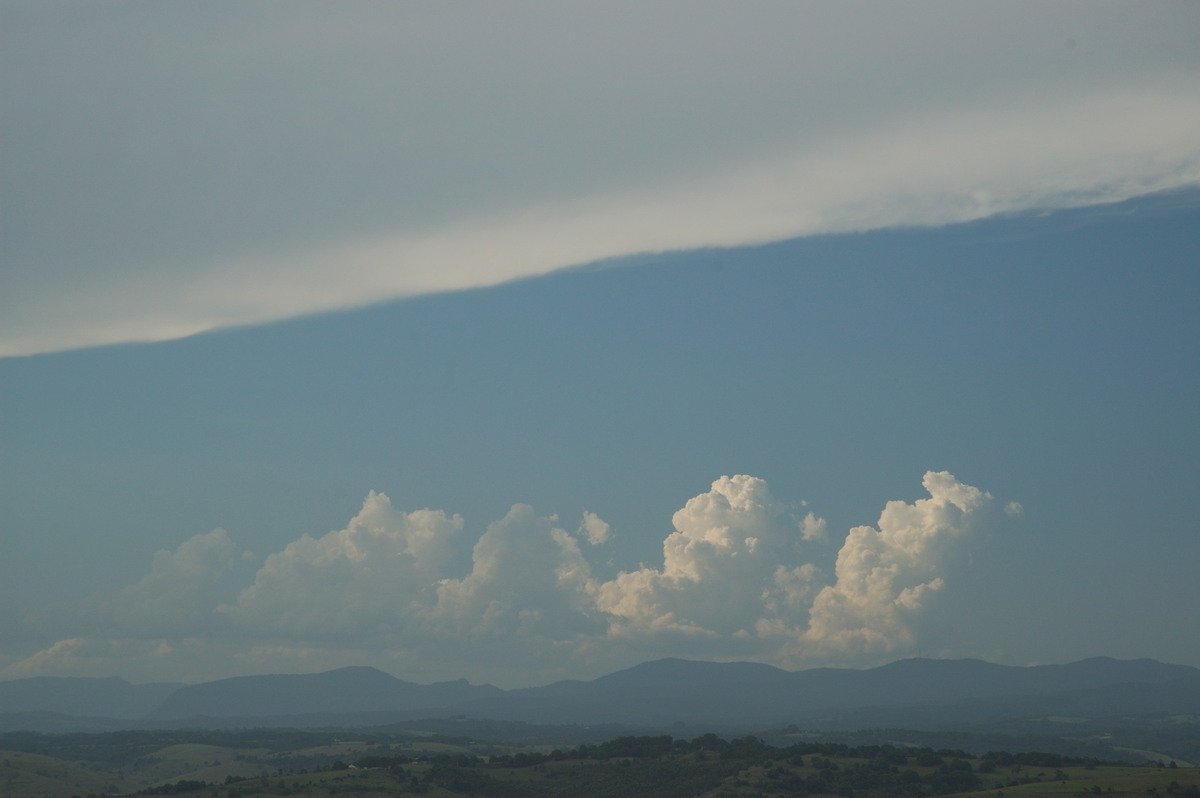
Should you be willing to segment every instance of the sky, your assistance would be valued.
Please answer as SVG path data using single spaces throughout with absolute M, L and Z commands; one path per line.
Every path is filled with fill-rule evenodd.
M 192 682 L 243 674 L 371 665 L 418 683 L 464 677 L 509 688 L 598 675 L 662 656 L 767 662 L 784 668 L 867 667 L 908 656 L 973 657 L 1018 665 L 1105 655 L 1200 665 L 1195 488 L 1200 471 L 1200 268 L 1200 6 L 1184 2 L 467 4 L 448 3 L 1 2 L 0 26 L 0 679 L 61 675 Z

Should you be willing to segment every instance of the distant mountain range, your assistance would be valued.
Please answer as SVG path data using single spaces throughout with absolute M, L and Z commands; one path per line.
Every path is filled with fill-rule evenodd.
M 370 667 L 351 667 L 315 674 L 235 677 L 194 685 L 162 684 L 132 685 L 121 679 L 37 678 L 0 682 L 0 731 L 21 729 L 55 731 L 130 728 L 300 726 L 374 726 L 421 718 L 462 716 L 528 723 L 670 728 L 677 724 L 725 729 L 795 726 L 814 729 L 917 728 L 963 728 L 1047 716 L 1200 715 L 1200 669 L 1145 660 L 1094 658 L 1065 665 L 1013 667 L 972 660 L 907 659 L 868 670 L 816 669 L 791 672 L 758 663 L 723 663 L 669 659 L 652 661 L 589 681 L 563 681 L 540 687 L 510 690 L 458 680 L 427 685 L 406 682 Z
M 186 720 L 217 716 L 264 717 L 285 717 L 291 715 L 347 715 L 393 711 L 431 710 L 456 706 L 468 701 L 500 695 L 505 691 L 490 685 L 476 686 L 462 680 L 424 685 L 403 681 L 371 667 L 348 667 L 322 673 L 299 675 L 268 675 L 237 677 L 182 687 L 171 694 L 146 717 L 153 720 Z
M 99 678 L 34 677 L 10 681 L 0 682 L 0 715 L 47 712 L 80 717 L 107 717 L 121 719 L 132 719 L 142 717 L 150 713 L 184 685 L 175 683 L 131 684 L 119 677 Z

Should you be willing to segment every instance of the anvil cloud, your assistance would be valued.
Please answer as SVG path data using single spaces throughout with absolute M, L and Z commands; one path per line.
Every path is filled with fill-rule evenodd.
M 1199 10 L 1191 4 L 1039 3 L 650 4 L 461 6 L 441 4 L 86 4 L 8 3 L 1 51 L 6 118 L 2 202 L 4 290 L 0 295 L 0 357 L 131 341 L 153 341 L 434 292 L 480 287 L 633 253 L 745 244 L 813 234 L 962 221 L 1012 211 L 1106 202 L 1200 182 Z

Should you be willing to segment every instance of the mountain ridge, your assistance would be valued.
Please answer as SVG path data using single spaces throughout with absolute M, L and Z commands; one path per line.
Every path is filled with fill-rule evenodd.
M 120 677 L 68 677 L 39 676 L 0 682 L 0 713 L 45 712 L 83 717 L 107 717 L 121 719 L 135 719 L 150 712 L 170 695 L 186 685 L 179 683 L 154 683 L 132 684 Z
M 171 694 L 147 718 L 157 720 L 229 716 L 250 717 L 285 717 L 289 715 L 351 714 L 389 710 L 409 711 L 440 706 L 486 695 L 499 689 L 489 685 L 473 686 L 463 679 L 424 685 L 402 680 L 370 666 L 348 666 L 314 674 L 283 674 L 238 676 L 184 687 Z
M 507 690 L 462 679 L 426 684 L 405 681 L 370 666 L 350 666 L 317 673 L 238 676 L 191 685 L 170 684 L 132 685 L 120 678 L 36 677 L 0 683 L 0 728 L 14 728 L 14 724 L 69 726 L 73 717 L 92 729 L 113 720 L 162 728 L 171 724 L 214 726 L 376 724 L 427 717 L 464 716 L 543 724 L 665 726 L 682 723 L 734 727 L 804 724 L 846 728 L 847 724 L 890 725 L 907 717 L 931 724 L 1033 712 L 1037 707 L 1082 708 L 1093 714 L 1115 711 L 1200 712 L 1200 669 L 1147 659 L 1125 660 L 1097 656 L 1062 665 L 1008 666 L 975 659 L 905 659 L 866 669 L 819 668 L 791 671 L 756 662 L 719 662 L 673 658 L 651 660 L 589 680 L 564 680 L 541 686 Z

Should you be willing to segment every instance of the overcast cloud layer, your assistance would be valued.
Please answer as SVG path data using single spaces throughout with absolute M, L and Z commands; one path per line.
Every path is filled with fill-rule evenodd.
M 478 537 L 468 572 L 455 574 L 450 555 L 463 530 L 463 519 L 434 510 L 400 511 L 384 494 L 372 492 L 345 528 L 314 538 L 305 534 L 269 556 L 227 604 L 219 599 L 240 559 L 251 560 L 222 529 L 202 534 L 154 557 L 148 573 L 134 584 L 32 622 L 46 638 L 37 652 L 0 662 L 0 679 L 36 675 L 123 675 L 128 678 L 193 680 L 256 671 L 317 669 L 367 662 L 413 679 L 463 677 L 510 686 L 607 671 L 666 655 L 764 661 L 791 668 L 830 664 L 875 664 L 914 651 L 916 622 L 943 590 L 953 590 L 956 561 L 971 537 L 999 518 L 991 495 L 941 472 L 928 472 L 922 481 L 927 498 L 888 502 L 875 525 L 854 527 L 838 542 L 830 541 L 825 520 L 775 499 L 764 480 L 746 475 L 722 477 L 676 512 L 659 561 L 605 580 L 593 577 L 589 560 L 602 555 L 608 532 L 595 514 L 583 513 L 577 528 L 519 503 Z M 813 561 L 831 546 L 837 551 L 833 573 L 824 573 Z
M 628 253 L 766 241 L 800 235 L 901 225 L 937 225 L 1015 210 L 1105 202 L 1200 181 L 1200 7 L 1193 3 L 841 3 L 501 5 L 357 3 L 62 3 L 5 2 L 0 53 L 4 113 L 0 191 L 0 356 L 172 337 L 429 292 L 482 286 Z

